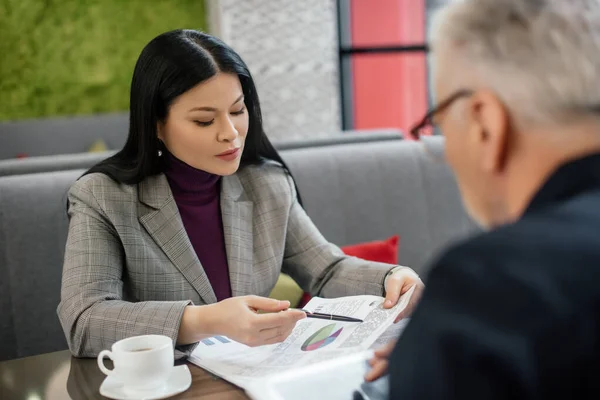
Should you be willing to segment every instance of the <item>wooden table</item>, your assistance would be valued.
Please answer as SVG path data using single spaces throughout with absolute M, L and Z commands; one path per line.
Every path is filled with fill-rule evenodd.
M 0 362 L 0 399 L 5 400 L 17 399 L 21 400 L 104 399 L 99 393 L 99 388 L 105 376 L 100 372 L 95 359 L 77 359 L 72 357 L 68 351 L 62 351 L 8 361 Z M 243 400 L 248 398 L 242 390 L 220 379 L 214 377 L 199 367 L 188 363 L 192 376 L 192 386 L 185 392 L 171 399 L 188 399 L 227 400 L 232 399 Z

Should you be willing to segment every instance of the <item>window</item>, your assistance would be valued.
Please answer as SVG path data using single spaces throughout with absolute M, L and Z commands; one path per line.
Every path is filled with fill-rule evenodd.
M 426 113 L 428 105 L 426 44 L 425 40 L 426 18 L 426 0 L 337 0 L 339 23 L 340 84 L 342 103 L 342 120 L 344 129 L 399 128 L 408 135 L 409 128 Z

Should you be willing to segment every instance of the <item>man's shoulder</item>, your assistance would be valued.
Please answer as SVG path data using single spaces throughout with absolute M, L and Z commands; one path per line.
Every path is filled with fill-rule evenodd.
M 595 232 L 600 232 L 600 207 L 593 203 L 600 203 L 600 193 L 594 196 L 582 196 L 574 200 L 533 212 L 528 213 L 522 218 L 517 221 L 477 235 L 454 246 L 452 254 L 464 252 L 481 257 L 491 258 L 496 257 L 498 252 L 502 253 L 502 258 L 521 260 L 524 254 L 542 251 L 541 257 L 548 256 L 552 257 L 560 253 L 571 256 L 573 247 L 580 249 L 584 246 L 591 247 L 594 255 L 600 259 L 600 236 Z
M 486 287 L 491 291 L 505 289 L 524 296 L 538 296 L 542 297 L 563 296 L 574 303 L 590 301 L 594 298 L 600 298 L 600 291 L 595 283 L 600 263 L 600 235 L 594 232 L 600 232 L 600 222 L 574 214 L 564 210 L 554 210 L 528 216 L 515 223 L 507 225 L 489 232 L 482 233 L 450 248 L 440 257 L 432 269 L 431 275 L 458 276 L 474 285 Z

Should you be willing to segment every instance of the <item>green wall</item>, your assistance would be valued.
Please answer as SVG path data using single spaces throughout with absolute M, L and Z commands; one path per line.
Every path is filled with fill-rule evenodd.
M 181 28 L 203 29 L 205 25 L 204 0 L 0 0 L 0 120 L 10 120 L 51 116 L 102 113 L 127 110 L 129 101 L 129 87 L 135 62 L 145 44 L 158 34 L 172 29 Z

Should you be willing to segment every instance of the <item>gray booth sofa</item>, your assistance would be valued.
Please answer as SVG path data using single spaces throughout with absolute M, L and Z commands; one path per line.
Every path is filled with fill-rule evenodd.
M 455 182 L 446 164 L 432 157 L 432 153 L 441 153 L 444 139 L 436 136 L 425 143 L 399 140 L 334 145 L 323 147 L 289 149 L 280 151 L 296 181 L 307 212 L 328 240 L 341 246 L 400 235 L 399 261 L 425 275 L 428 263 L 447 244 L 473 233 L 477 229 L 463 210 Z M 84 169 L 0 177 L 0 311 L 0 361 L 65 349 L 67 345 L 56 314 L 56 308 L 59 301 L 62 264 L 68 226 L 66 214 L 66 200 L 69 187 L 84 171 Z

